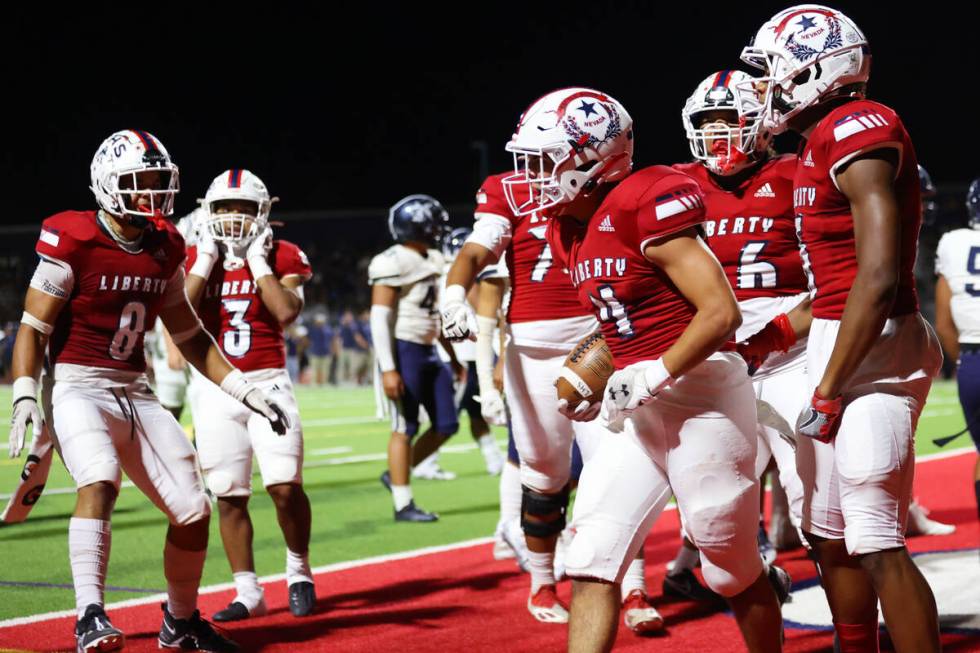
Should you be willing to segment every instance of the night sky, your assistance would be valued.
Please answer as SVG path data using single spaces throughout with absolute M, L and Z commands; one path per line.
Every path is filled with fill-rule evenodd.
M 259 174 L 282 200 L 281 211 L 382 207 L 411 192 L 430 192 L 448 204 L 469 202 L 479 181 L 479 156 L 473 142 L 487 142 L 491 173 L 512 164 L 503 149 L 522 110 L 542 93 L 568 85 L 593 86 L 618 98 L 635 118 L 637 164 L 670 163 L 689 157 L 679 110 L 700 79 L 718 69 L 739 66 L 738 53 L 758 27 L 784 3 L 731 3 L 577 2 L 497 3 L 456 3 L 443 9 L 332 2 L 310 9 L 241 12 L 243 5 L 223 3 L 206 12 L 178 3 L 127 3 L 119 8 L 4 16 L 5 146 L 0 150 L 7 205 L 6 224 L 33 223 L 60 209 L 92 207 L 87 168 L 100 141 L 114 130 L 137 126 L 161 138 L 182 171 L 178 213 L 188 212 L 214 176 L 228 167 L 246 167 Z M 980 174 L 979 10 L 931 1 L 915 14 L 884 11 L 887 3 L 851 2 L 833 5 L 849 14 L 869 37 L 874 58 L 870 96 L 896 108 L 912 134 L 919 156 L 937 182 L 965 182 Z

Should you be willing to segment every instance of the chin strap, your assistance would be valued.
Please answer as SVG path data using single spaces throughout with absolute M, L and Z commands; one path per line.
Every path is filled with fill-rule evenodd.
M 234 271 L 244 268 L 246 262 L 245 259 L 237 254 L 234 247 L 227 243 L 222 243 L 225 250 L 225 254 L 223 262 L 224 269 L 228 271 Z

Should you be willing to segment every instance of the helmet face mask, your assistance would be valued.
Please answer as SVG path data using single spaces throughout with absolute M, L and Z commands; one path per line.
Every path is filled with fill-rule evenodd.
M 265 185 L 262 180 L 248 170 L 240 169 L 232 169 L 218 175 L 211 184 L 202 203 L 205 215 L 202 226 L 213 240 L 224 244 L 234 250 L 240 250 L 245 248 L 268 227 L 268 219 L 272 204 L 279 199 L 270 197 Z
M 687 101 L 682 112 L 682 118 L 692 156 L 715 174 L 724 176 L 734 174 L 764 157 L 772 136 L 771 130 L 763 128 L 762 115 L 765 107 L 759 100 L 758 79 L 739 71 L 720 71 L 703 80 Z
M 632 171 L 633 140 L 632 119 L 618 101 L 598 91 L 582 88 L 568 88 L 547 94 L 531 105 L 524 113 L 506 149 L 514 155 L 514 173 L 501 180 L 508 203 L 515 215 L 526 215 L 572 201 L 581 194 L 590 194 L 598 185 L 619 180 Z
M 165 148 L 152 134 L 138 130 L 125 130 L 114 133 L 101 144 L 94 157 L 90 168 L 91 188 L 100 207 L 109 214 L 124 219 L 140 227 L 145 226 L 151 218 L 172 216 L 175 196 L 179 189 L 179 170 L 172 162 Z
M 865 84 L 869 77 L 871 59 L 866 38 L 853 21 L 838 11 L 818 5 L 800 5 L 780 12 L 761 27 L 751 45 L 743 49 L 741 60 L 765 72 L 762 101 L 766 123 L 776 134 L 786 130 L 791 119 L 802 111 L 842 92 L 848 86 Z M 863 98 L 863 90 L 855 90 L 852 94 Z

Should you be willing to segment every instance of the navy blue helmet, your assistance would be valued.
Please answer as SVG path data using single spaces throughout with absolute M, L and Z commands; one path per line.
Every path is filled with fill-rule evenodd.
M 439 201 L 430 196 L 422 194 L 417 194 L 405 197 L 392 206 L 389 212 L 388 224 L 390 232 L 395 242 L 402 243 L 413 241 L 421 242 L 433 247 L 440 245 L 444 234 L 448 227 L 448 213 Z
M 468 227 L 458 227 L 447 233 L 442 242 L 442 250 L 444 255 L 450 259 L 454 258 L 462 248 L 466 240 L 472 232 L 472 229 Z
M 966 203 L 968 215 L 968 222 L 970 227 L 976 229 L 980 229 L 980 178 L 976 178 L 970 185 L 967 194 Z
M 938 205 L 935 199 L 937 191 L 927 170 L 922 166 L 918 164 L 918 171 L 920 182 L 920 194 L 922 205 L 922 221 L 924 225 L 930 225 L 934 224 L 938 215 Z

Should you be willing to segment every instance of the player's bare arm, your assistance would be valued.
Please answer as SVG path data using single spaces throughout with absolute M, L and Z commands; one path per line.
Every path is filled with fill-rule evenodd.
M 25 443 L 27 425 L 32 424 L 35 431 L 40 428 L 41 417 L 37 407 L 37 381 L 40 371 L 48 338 L 56 319 L 66 300 L 29 287 L 25 300 L 25 311 L 16 338 L 12 358 L 14 406 L 9 437 L 9 453 L 12 458 L 18 457 Z
M 393 348 L 394 319 L 396 314 L 399 298 L 399 288 L 375 284 L 372 288 L 371 325 L 377 360 L 382 372 L 382 386 L 385 394 L 389 399 L 396 401 L 404 394 L 404 385 L 400 374 L 395 367 Z
M 952 360 L 959 360 L 959 334 L 953 319 L 951 308 L 952 291 L 946 278 L 940 274 L 937 279 L 935 295 L 935 327 L 943 349 Z
M 492 251 L 476 243 L 467 242 L 459 252 L 447 275 L 446 286 L 460 285 L 468 292 L 480 271 L 488 265 L 496 263 L 498 259 Z
M 664 365 L 673 378 L 677 378 L 699 364 L 725 344 L 741 323 L 741 314 L 723 269 L 692 227 L 649 244 L 644 251 L 644 256 L 663 270 L 682 294 L 696 308 L 696 314 L 678 340 L 662 357 Z
M 185 369 L 187 362 L 174 343 L 167 329 L 163 327 L 162 332 L 162 336 L 167 358 L 167 364 L 170 369 L 179 371 Z
M 297 275 L 289 275 L 280 279 L 273 274 L 267 274 L 257 279 L 258 293 L 264 305 L 283 326 L 290 324 L 298 317 L 302 310 L 304 302 L 302 294 L 302 278 Z
M 893 149 L 881 149 L 859 156 L 836 175 L 837 185 L 850 202 L 853 218 L 858 271 L 846 302 L 840 329 L 831 358 L 817 390 L 822 397 L 837 397 L 850 377 L 862 362 L 881 332 L 893 304 L 899 279 L 900 241 L 900 217 L 894 187 L 894 180 L 898 164 L 898 153 Z
M 230 364 L 211 336 L 202 326 L 199 319 L 187 300 L 185 299 L 160 308 L 160 317 L 165 327 L 170 331 L 174 343 L 187 361 L 214 383 L 254 411 L 266 417 L 270 422 L 274 431 L 280 435 L 284 434 L 289 425 L 288 419 L 282 409 L 273 402 L 267 400 L 260 390 L 249 384 L 242 373 Z

